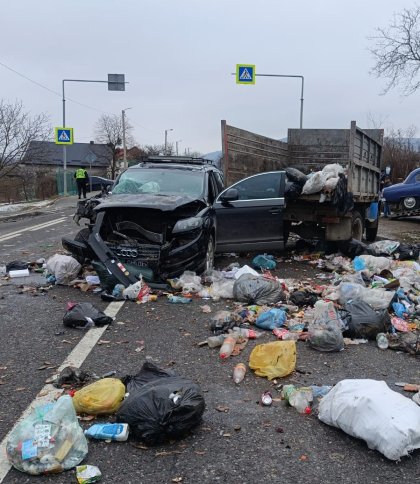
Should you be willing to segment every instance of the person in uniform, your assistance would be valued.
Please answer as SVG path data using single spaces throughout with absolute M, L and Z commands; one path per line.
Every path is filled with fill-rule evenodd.
M 83 192 L 83 198 L 86 199 L 87 184 L 89 180 L 89 178 L 88 174 L 86 170 L 83 166 L 81 166 L 75 171 L 74 176 L 75 180 L 76 180 L 78 192 L 78 197 L 80 200 Z

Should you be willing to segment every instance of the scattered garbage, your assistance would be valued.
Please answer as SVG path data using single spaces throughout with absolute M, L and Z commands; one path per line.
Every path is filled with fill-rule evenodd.
M 225 359 L 229 358 L 231 355 L 235 347 L 237 340 L 237 335 L 233 333 L 227 336 L 226 337 L 223 342 L 219 352 L 220 358 Z
M 420 448 L 420 409 L 413 401 L 390 389 L 385 382 L 367 379 L 353 380 L 348 379 L 339 382 L 321 401 L 319 407 L 319 419 L 326 424 L 339 428 L 351 436 L 365 440 L 369 448 L 377 450 L 390 460 L 397 460 L 414 450 Z
M 21 269 L 19 270 L 10 270 L 9 273 L 9 277 L 11 278 L 26 277 L 30 275 L 29 270 L 27 269 Z
M 79 484 L 91 484 L 99 481 L 103 475 L 97 466 L 87 465 L 76 466 L 76 477 Z
M 95 424 L 90 427 L 84 431 L 85 436 L 96 439 L 102 440 L 121 441 L 125 441 L 128 439 L 129 431 L 128 424 L 114 423 L 110 424 Z
M 90 378 L 90 374 L 87 372 L 80 369 L 72 366 L 68 366 L 63 369 L 54 381 L 53 386 L 57 388 L 62 388 L 65 386 L 81 386 L 87 383 Z
M 377 337 L 378 333 L 387 333 L 391 328 L 391 319 L 386 309 L 378 310 L 373 309 L 373 307 L 364 301 L 356 300 L 345 304 L 342 311 L 340 313 L 344 320 L 347 328 L 344 332 L 345 336 L 353 338 L 364 338 L 373 340 Z
M 174 294 L 169 294 L 167 297 L 169 302 L 171 303 L 180 304 L 187 304 L 192 302 L 192 299 L 187 297 L 172 295 Z
M 134 438 L 143 440 L 148 444 L 155 444 L 170 439 L 176 439 L 182 437 L 191 429 L 200 423 L 205 407 L 205 401 L 199 385 L 188 379 L 178 376 L 175 372 L 160 368 L 150 362 L 146 362 L 138 374 L 134 376 L 129 376 L 124 380 L 129 394 L 117 412 L 116 417 L 117 421 L 129 424 L 131 434 Z
M 261 269 L 272 270 L 276 268 L 277 264 L 273 255 L 264 254 L 262 255 L 258 255 L 253 258 L 252 263 L 255 268 Z
M 383 350 L 387 349 L 389 345 L 388 339 L 385 333 L 379 333 L 376 335 L 377 347 Z
M 260 402 L 262 406 L 271 406 L 273 401 L 272 395 L 270 391 L 266 391 L 261 395 Z
M 73 404 L 77 414 L 100 415 L 106 415 L 115 413 L 118 409 L 123 401 L 126 390 L 124 384 L 118 378 L 104 378 L 86 386 L 74 393 L 73 400 Z
M 81 264 L 77 260 L 70 256 L 66 255 L 59 254 L 55 254 L 46 261 L 46 272 L 54 276 L 56 284 L 63 285 L 69 285 L 78 275 L 81 269 Z
M 258 345 L 251 351 L 249 362 L 249 367 L 254 370 L 256 375 L 266 377 L 270 380 L 279 377 L 283 377 L 288 375 L 294 371 L 296 364 L 296 345 L 295 341 L 277 341 Z
M 98 309 L 91 303 L 83 302 L 85 303 L 68 303 L 66 313 L 64 314 L 63 321 L 64 326 L 75 328 L 77 327 L 87 329 L 94 326 L 102 326 L 110 324 L 113 322 L 113 318 L 107 315 L 102 311 Z
M 6 446 L 7 457 L 10 463 L 18 470 L 32 475 L 58 473 L 75 467 L 84 459 L 88 452 L 87 442 L 76 416 L 71 397 L 66 395 L 61 397 L 54 403 L 48 403 L 34 408 L 28 416 L 18 423 L 9 435 Z

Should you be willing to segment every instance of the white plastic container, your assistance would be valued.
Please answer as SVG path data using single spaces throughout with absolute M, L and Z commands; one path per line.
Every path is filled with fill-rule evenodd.
M 128 439 L 128 435 L 129 431 L 128 424 L 124 423 L 114 423 L 112 424 L 95 424 L 88 428 L 84 433 L 87 436 L 92 438 L 104 440 L 125 441 Z
M 10 270 L 9 273 L 10 278 L 25 277 L 29 276 L 29 270 L 27 269 L 24 269 L 20 270 Z

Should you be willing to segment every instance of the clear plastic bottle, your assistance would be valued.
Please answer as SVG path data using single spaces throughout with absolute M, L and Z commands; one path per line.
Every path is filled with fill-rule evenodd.
M 233 327 L 232 332 L 237 334 L 239 338 L 240 337 L 251 339 L 255 339 L 260 337 L 265 333 L 255 331 L 255 330 L 249 328 L 245 328 Z
M 308 408 L 310 412 L 310 406 L 313 400 L 313 393 L 311 387 L 305 387 L 297 388 L 293 385 L 284 385 L 282 392 L 282 396 L 287 400 L 289 404 L 295 408 L 300 413 L 309 413 Z
M 378 333 L 376 337 L 377 344 L 378 348 L 382 349 L 383 350 L 387 349 L 389 344 L 386 334 L 382 333 Z
M 244 379 L 247 369 L 245 365 L 246 364 L 240 363 L 234 367 L 233 374 L 233 380 L 235 384 L 238 384 Z
M 184 304 L 191 303 L 193 299 L 189 298 L 180 296 L 176 296 L 171 294 L 169 295 L 168 296 L 168 301 L 171 303 L 178 303 Z
M 225 339 L 221 347 L 219 352 L 220 358 L 225 359 L 229 357 L 232 353 L 236 343 L 237 339 L 236 335 L 234 334 L 229 334 Z
M 207 343 L 208 347 L 213 348 L 222 346 L 227 335 L 225 334 L 220 334 L 220 335 L 207 338 Z

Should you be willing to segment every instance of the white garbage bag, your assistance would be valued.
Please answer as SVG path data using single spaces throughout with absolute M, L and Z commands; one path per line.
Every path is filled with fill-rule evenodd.
M 319 419 L 326 424 L 339 428 L 351 436 L 365 440 L 369 448 L 377 450 L 390 460 L 397 460 L 414 450 L 420 448 L 420 407 L 410 399 L 390 389 L 385 382 L 367 379 L 348 379 L 340 382 L 322 399 L 319 408 Z
M 46 263 L 46 268 L 47 272 L 53 275 L 56 280 L 56 284 L 67 285 L 73 280 L 76 279 L 81 269 L 81 264 L 77 260 L 70 256 L 60 254 L 56 254 L 49 258 Z

